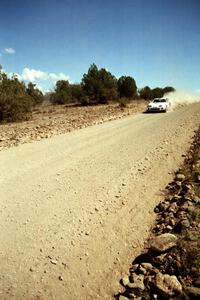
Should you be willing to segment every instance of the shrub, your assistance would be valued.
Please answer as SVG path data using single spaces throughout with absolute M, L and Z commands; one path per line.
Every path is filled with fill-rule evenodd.
M 56 86 L 54 91 L 51 95 L 50 97 L 50 101 L 54 104 L 66 104 L 70 102 L 72 95 L 71 96 L 70 83 L 66 80 L 59 80 L 58 82 L 57 80 Z
M 80 98 L 80 102 L 82 106 L 87 106 L 91 104 L 90 101 L 89 97 L 85 95 L 84 95 Z
M 33 103 L 30 96 L 26 93 L 26 89 L 25 84 L 21 82 L 13 75 L 11 79 L 7 77 L 6 73 L 0 72 L 0 122 L 9 122 L 25 120 L 27 119 L 31 111 Z
M 34 105 L 42 104 L 43 100 L 44 102 L 44 97 L 41 91 L 37 88 L 36 89 L 36 84 L 34 84 L 30 82 L 28 85 L 27 89 L 26 90 L 27 94 L 32 98 L 33 104 Z
M 120 98 L 118 99 L 119 107 L 123 108 L 127 107 L 130 102 L 131 101 L 127 98 L 123 97 L 124 98 Z

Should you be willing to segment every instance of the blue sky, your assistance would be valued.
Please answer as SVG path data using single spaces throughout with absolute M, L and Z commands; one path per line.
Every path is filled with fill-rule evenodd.
M 68 79 L 72 82 L 80 82 L 82 76 L 93 62 L 99 67 L 105 67 L 116 76 L 129 75 L 134 77 L 139 88 L 148 85 L 152 87 L 172 85 L 176 88 L 195 91 L 200 89 L 200 0 L 86 0 L 0 0 L 0 62 L 6 72 L 19 74 L 21 79 L 25 81 L 31 80 L 38 83 L 45 90 L 52 88 L 57 79 Z

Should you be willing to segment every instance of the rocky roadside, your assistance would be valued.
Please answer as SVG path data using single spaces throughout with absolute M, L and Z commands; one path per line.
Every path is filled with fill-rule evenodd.
M 105 122 L 124 117 L 136 113 L 146 111 L 146 102 L 141 100 L 135 100 L 125 106 L 117 104 L 113 104 L 93 106 L 83 107 L 84 106 L 76 107 L 71 107 L 63 105 L 47 105 L 41 106 L 35 109 L 30 120 L 18 123 L 0 124 L 0 150 L 21 144 L 28 143 L 38 140 L 49 138 L 53 136 L 66 133 L 76 129 L 78 129 Z
M 189 151 L 185 156 L 185 162 L 182 168 L 178 170 L 173 181 L 166 188 L 166 195 L 165 200 L 155 207 L 154 211 L 157 215 L 156 223 L 151 231 L 150 237 L 145 246 L 145 250 L 133 262 L 128 275 L 121 279 L 122 291 L 115 295 L 115 299 L 121 300 L 134 299 L 138 300 L 165 299 L 176 299 L 181 300 L 200 299 L 200 127 L 199 130 L 195 135 L 193 142 Z

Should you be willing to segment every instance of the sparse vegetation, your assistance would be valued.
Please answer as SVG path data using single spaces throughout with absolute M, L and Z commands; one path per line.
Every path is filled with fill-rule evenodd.
M 31 115 L 32 110 L 34 107 L 42 104 L 44 100 L 53 104 L 66 105 L 80 105 L 84 106 L 102 104 L 107 104 L 110 102 L 118 102 L 120 107 L 126 107 L 130 101 L 138 99 L 150 100 L 156 97 L 162 97 L 165 93 L 175 91 L 173 87 L 168 86 L 164 88 L 159 88 L 159 87 L 152 89 L 147 86 L 138 91 L 135 79 L 130 76 L 122 76 L 118 79 L 110 72 L 104 68 L 99 68 L 94 64 L 92 64 L 87 73 L 83 75 L 81 82 L 72 84 L 67 80 L 59 80 L 57 81 L 53 92 L 49 92 L 44 95 L 38 88 L 35 83 L 29 82 L 27 86 L 14 75 L 10 78 L 2 71 L 2 67 L 0 67 L 0 122 L 11 122 L 25 120 Z
M 13 75 L 11 79 L 4 73 L 1 70 L 0 75 L 0 122 L 8 122 L 19 121 L 27 119 L 30 115 L 33 104 L 33 102 L 32 98 L 27 92 L 25 84 L 21 82 Z
M 130 102 L 130 100 L 124 97 L 123 98 L 119 98 L 118 102 L 120 107 L 123 108 L 127 107 Z
M 54 104 L 64 104 L 68 103 L 71 99 L 71 94 L 70 83 L 66 80 L 59 80 L 58 82 L 57 80 L 56 86 L 54 91 L 51 95 L 50 97 L 50 101 Z
M 28 86 L 26 90 L 27 94 L 31 97 L 34 107 L 36 105 L 42 104 L 43 100 L 44 102 L 44 97 L 41 91 L 37 88 L 36 89 L 36 84 L 34 84 L 30 82 L 28 85 Z

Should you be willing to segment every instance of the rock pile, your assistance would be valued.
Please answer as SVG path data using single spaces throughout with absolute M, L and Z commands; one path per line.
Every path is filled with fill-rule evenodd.
M 146 249 L 142 254 L 135 259 L 129 271 L 129 275 L 121 279 L 121 283 L 123 287 L 123 291 L 115 296 L 116 299 L 123 300 L 131 299 L 142 300 L 155 299 L 159 300 L 164 299 L 200 299 L 200 129 L 195 137 L 192 145 L 185 159 L 185 163 L 182 169 L 178 170 L 173 181 L 166 187 L 166 199 L 158 204 L 154 210 L 157 215 L 156 223 L 152 230 Z

